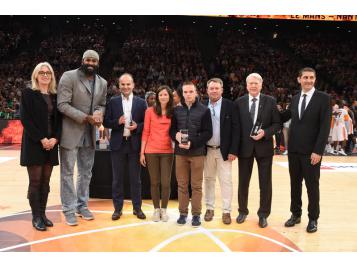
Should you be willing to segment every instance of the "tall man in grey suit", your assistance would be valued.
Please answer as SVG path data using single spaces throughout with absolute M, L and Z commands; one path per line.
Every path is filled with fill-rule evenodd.
M 81 67 L 77 69 L 68 71 L 63 74 L 58 85 L 58 109 L 63 115 L 62 134 L 60 143 L 61 175 L 61 199 L 63 211 L 67 224 L 73 226 L 78 224 L 75 214 L 77 212 L 83 219 L 88 220 L 94 219 L 93 214 L 88 210 L 89 186 L 92 174 L 91 172 L 94 160 L 95 148 L 95 127 L 101 125 L 105 109 L 107 89 L 107 81 L 98 75 L 97 72 L 99 65 L 99 56 L 97 52 L 93 50 L 87 50 L 83 55 Z M 78 169 L 77 189 L 75 189 L 73 177 L 74 167 L 76 160 Z

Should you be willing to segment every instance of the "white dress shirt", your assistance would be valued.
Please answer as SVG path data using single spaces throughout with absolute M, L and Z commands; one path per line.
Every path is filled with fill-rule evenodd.
M 126 127 L 129 127 L 130 126 L 130 122 L 132 119 L 131 113 L 132 107 L 133 97 L 133 93 L 131 93 L 128 98 L 128 99 L 123 96 L 125 95 L 122 95 L 122 104 L 125 120 L 125 124 L 124 129 L 123 136 L 131 136 L 130 130 Z
M 302 103 L 304 96 L 303 98 L 303 94 L 304 94 L 308 95 L 306 97 L 305 103 L 306 101 L 305 111 L 315 91 L 315 90 L 314 86 L 311 90 L 305 93 L 306 92 L 301 91 L 301 93 L 298 106 L 299 116 L 300 119 L 301 117 L 301 109 Z
M 255 112 L 253 124 L 254 125 L 257 119 L 258 111 L 259 104 L 260 100 L 260 94 L 259 92 L 258 96 L 254 97 L 249 94 L 249 112 L 250 112 L 252 104 L 253 104 L 253 98 L 254 98 L 258 99 L 255 101 Z

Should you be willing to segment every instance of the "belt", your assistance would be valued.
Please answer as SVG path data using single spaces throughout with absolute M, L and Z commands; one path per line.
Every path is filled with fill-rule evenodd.
M 218 149 L 221 147 L 219 146 L 214 146 L 208 145 L 206 146 L 212 149 Z

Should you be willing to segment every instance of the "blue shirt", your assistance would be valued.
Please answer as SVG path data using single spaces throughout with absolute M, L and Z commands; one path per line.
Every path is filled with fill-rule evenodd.
M 208 105 L 208 109 L 209 108 L 211 112 L 211 116 L 212 124 L 213 134 L 211 138 L 207 143 L 207 145 L 214 146 L 220 146 L 220 115 L 222 103 L 222 97 L 215 103 L 213 105 L 209 99 Z

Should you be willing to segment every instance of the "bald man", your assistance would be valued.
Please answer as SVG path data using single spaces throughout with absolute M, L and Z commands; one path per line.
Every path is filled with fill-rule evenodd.
M 140 158 L 141 138 L 143 127 L 145 111 L 147 107 L 145 100 L 133 95 L 133 91 L 135 84 L 131 74 L 125 73 L 119 77 L 119 87 L 121 95 L 112 98 L 108 104 L 104 120 L 104 127 L 112 129 L 110 142 L 113 178 L 112 187 L 112 195 L 114 207 L 114 212 L 112 215 L 112 220 L 118 220 L 122 214 L 123 203 L 124 199 L 124 174 L 126 174 L 124 167 L 128 167 L 130 182 L 131 195 L 133 207 L 133 214 L 140 219 L 145 219 L 146 217 L 141 208 L 142 201 L 141 197 Z

